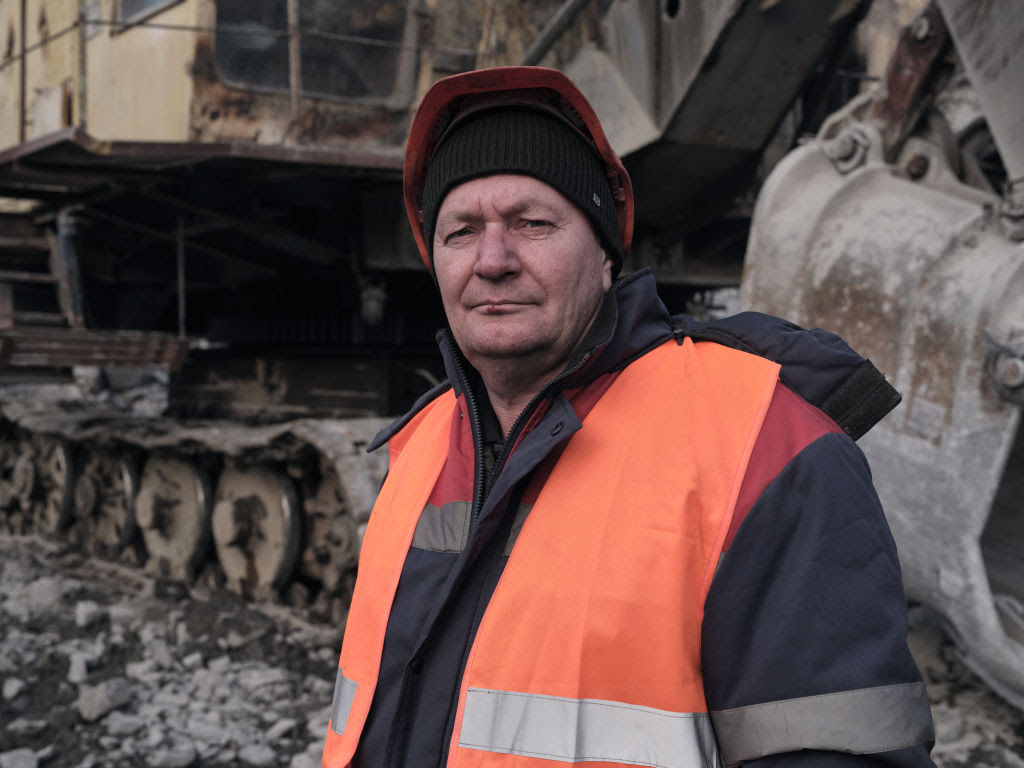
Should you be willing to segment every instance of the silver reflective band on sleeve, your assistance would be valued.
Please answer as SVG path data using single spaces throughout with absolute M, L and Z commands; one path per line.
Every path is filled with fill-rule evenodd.
M 604 700 L 575 699 L 473 688 L 467 694 L 458 745 L 464 748 L 574 762 L 602 761 L 660 768 L 674 767 L 717 768 L 720 764 L 714 735 L 708 715 L 674 712 Z
M 769 755 L 807 749 L 866 754 L 900 749 L 918 745 L 934 738 L 929 699 L 923 682 L 862 689 L 767 703 L 713 712 L 711 716 L 725 763 L 732 765 Z
M 340 735 L 344 733 L 345 728 L 358 684 L 346 678 L 339 667 L 331 707 L 330 716 L 331 720 L 330 724 L 331 730 Z
M 425 507 L 416 526 L 411 546 L 415 548 L 436 552 L 457 553 L 463 550 L 468 540 L 472 503 L 463 501 L 445 503 L 440 507 L 430 504 Z

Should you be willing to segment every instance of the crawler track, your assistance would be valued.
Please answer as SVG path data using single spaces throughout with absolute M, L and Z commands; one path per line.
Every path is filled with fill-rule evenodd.
M 99 407 L 46 407 L 27 399 L 4 399 L 0 431 L 0 529 L 12 535 L 34 534 L 69 542 L 89 554 L 140 567 L 153 574 L 190 584 L 199 581 L 227 588 L 250 599 L 304 606 L 321 619 L 339 621 L 347 614 L 362 534 L 386 467 L 386 450 L 370 456 L 364 449 L 386 419 L 305 419 L 267 426 L 251 426 L 230 422 L 178 422 L 165 418 L 130 415 Z

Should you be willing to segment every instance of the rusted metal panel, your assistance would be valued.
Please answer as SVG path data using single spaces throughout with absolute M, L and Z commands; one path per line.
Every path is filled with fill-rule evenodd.
M 389 361 L 385 355 L 378 360 L 322 357 L 278 358 L 260 355 L 253 357 L 217 357 L 198 356 L 190 359 L 171 386 L 170 403 L 181 411 L 190 412 L 198 406 L 205 417 L 274 420 L 307 416 L 353 417 L 368 416 L 390 412 Z
M 14 324 L 14 313 L 13 290 L 11 284 L 6 282 L 0 282 L 0 329 L 11 328 Z M 9 345 L 2 350 L 4 360 L 9 353 Z
M 67 367 L 74 366 L 131 367 L 162 366 L 175 371 L 181 366 L 188 348 L 188 342 L 169 334 L 146 332 L 66 329 L 17 328 L 0 330 L 0 337 L 9 349 L 5 364 L 11 366 Z
M 187 70 L 203 0 L 186 0 L 152 9 L 146 17 L 130 16 L 131 26 L 126 26 L 121 12 L 131 13 L 132 8 L 123 6 L 119 0 L 103 0 L 96 25 L 97 33 L 86 42 L 86 124 L 93 135 L 112 140 L 180 141 L 188 139 L 188 111 L 194 93 Z
M 871 7 L 858 29 L 854 43 L 859 54 L 863 56 L 866 76 L 876 81 L 883 80 L 893 52 L 896 48 L 903 30 L 929 4 L 930 0 L 873 0 Z
M 77 173 L 87 173 L 92 169 L 99 169 L 96 175 L 115 175 L 121 172 L 140 172 L 151 173 L 181 168 L 204 161 L 231 158 L 246 160 L 332 166 L 366 170 L 401 171 L 402 150 L 397 148 L 361 147 L 281 147 L 246 143 L 156 142 L 103 141 L 75 128 L 70 128 L 0 152 L 0 182 L 6 177 L 17 177 L 19 172 L 31 177 L 48 169 L 66 174 L 69 185 Z
M 924 109 L 931 103 L 930 97 L 941 83 L 940 79 L 931 76 L 939 63 L 949 41 L 949 34 L 938 7 L 931 3 L 904 31 L 886 72 L 884 98 L 875 101 L 872 107 L 872 117 L 877 121 L 883 137 L 886 158 L 891 161 L 896 157 L 903 141 L 918 122 Z
M 76 33 L 77 3 L 64 0 L 28 0 L 23 5 L 25 12 L 24 96 L 25 110 L 23 115 L 10 114 L 8 120 L 24 119 L 24 136 L 28 138 L 37 137 L 65 127 L 73 122 L 80 113 L 79 95 L 74 87 L 79 71 L 79 37 Z
M 555 42 L 575 20 L 577 15 L 581 12 L 587 0 L 565 0 L 551 16 L 548 22 L 535 38 L 519 60 L 522 65 L 537 65 Z
M 0 123 L 0 149 L 75 124 L 107 140 L 242 142 L 291 146 L 313 143 L 400 146 L 402 126 L 414 97 L 420 20 L 408 0 L 336 4 L 297 4 L 293 20 L 295 53 L 279 94 L 257 82 L 238 82 L 238 74 L 218 63 L 217 50 L 239 40 L 250 53 L 258 53 L 262 40 L 290 39 L 286 17 L 278 29 L 264 29 L 245 19 L 261 11 L 250 3 L 207 0 L 184 0 L 162 6 L 127 25 L 121 23 L 114 0 L 93 3 L 80 15 L 82 3 L 63 0 L 28 0 L 25 20 L 12 3 L 0 6 L 0 20 L 17 29 L 27 20 L 28 38 L 14 41 L 28 51 L 16 51 L 0 64 L 0 104 L 11 103 Z M 332 71 L 349 56 L 349 72 L 358 70 L 363 78 L 378 78 L 386 68 L 393 88 L 379 97 L 367 98 L 356 93 L 325 94 L 346 70 Z M 238 6 L 243 20 L 233 25 L 223 9 Z M 398 31 L 395 39 L 376 39 L 384 28 Z M 159 67 L 138 66 L 157 55 Z M 30 96 L 25 107 L 18 109 L 19 94 Z M 23 61 L 26 83 L 20 84 Z M 374 62 L 393 61 L 387 68 Z
M 61 212 L 57 218 L 57 230 L 52 245 L 50 256 L 50 268 L 56 282 L 58 298 L 62 314 L 69 327 L 76 329 L 84 328 L 84 311 L 81 278 L 75 241 L 76 229 L 74 221 L 69 213 Z
M 49 251 L 49 244 L 44 231 L 31 220 L 28 216 L 11 214 L 6 215 L 0 214 L 0 249 L 6 249 L 27 252 L 33 252 L 44 253 Z
M 295 35 L 290 36 L 286 2 L 255 9 L 248 3 L 203 1 L 199 26 L 212 31 L 194 36 L 189 72 L 194 90 L 189 116 L 189 140 L 207 142 L 235 141 L 290 146 L 307 145 L 400 148 L 414 96 L 413 90 L 419 58 L 420 18 L 407 0 L 391 0 L 387 2 L 299 5 Z
M 762 9 L 761 2 L 680 3 L 677 15 L 659 20 L 657 117 L 661 138 L 626 159 L 637 196 L 637 220 L 643 225 L 670 231 L 695 229 L 718 216 L 725 205 L 748 185 L 764 148 L 807 81 L 809 73 L 852 30 L 860 14 L 868 7 L 866 2 L 791 0 Z
M 39 283 L 52 284 L 56 282 L 56 278 L 51 273 L 37 272 L 25 272 L 5 270 L 0 272 L 0 281 L 7 282 Z

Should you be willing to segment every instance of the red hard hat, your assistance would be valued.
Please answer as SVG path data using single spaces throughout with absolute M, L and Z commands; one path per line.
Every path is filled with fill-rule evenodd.
M 427 92 L 412 122 L 404 162 L 404 195 L 407 214 L 422 260 L 430 270 L 430 252 L 423 234 L 421 203 L 427 169 L 432 156 L 452 127 L 468 115 L 488 109 L 521 105 L 553 114 L 574 129 L 595 151 L 603 161 L 614 198 L 622 252 L 627 253 L 631 243 L 634 217 L 634 205 L 631 181 L 620 159 L 611 147 L 593 109 L 579 90 L 566 75 L 556 69 L 528 66 L 506 66 L 472 71 L 440 79 Z

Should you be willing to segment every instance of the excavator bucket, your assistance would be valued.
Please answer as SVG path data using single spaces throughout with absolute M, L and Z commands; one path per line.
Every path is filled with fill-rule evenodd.
M 776 167 L 760 193 L 749 241 L 741 297 L 745 307 L 781 315 L 808 327 L 819 326 L 840 334 L 881 369 L 903 394 L 903 403 L 861 441 L 899 549 L 907 596 L 939 612 L 968 665 L 1006 700 L 1024 709 L 1024 432 L 1020 428 L 1020 406 L 1024 399 L 1024 218 L 1021 203 L 1024 109 L 1010 89 L 1024 78 L 1024 51 L 1012 43 L 1024 34 L 1024 21 L 1012 2 L 975 3 L 950 0 L 929 7 L 904 32 L 883 87 L 846 107 L 826 122 L 816 140 L 795 150 Z M 972 87 L 965 91 L 978 106 L 973 120 L 933 111 L 952 61 L 958 62 Z M 1007 184 L 986 184 L 974 154 L 979 130 L 990 136 L 1004 161 Z

